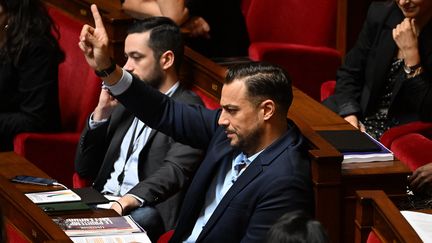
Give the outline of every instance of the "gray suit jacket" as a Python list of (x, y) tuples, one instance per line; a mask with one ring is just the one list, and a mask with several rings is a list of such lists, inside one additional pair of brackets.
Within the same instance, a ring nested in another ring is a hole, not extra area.
[[(152, 130), (146, 144), (140, 153), (138, 168), (138, 174), (140, 181), (129, 193), (133, 194), (145, 200), (147, 205), (155, 206), (161, 214), (167, 229), (171, 229), (175, 224), (184, 193), (201, 159), (202, 151), (190, 147), (174, 141), (173, 139), (160, 132)], [(89, 130), (88, 124), (83, 131), (78, 148), (75, 163), (75, 168), (77, 172), (81, 177), (94, 179), (93, 187), (100, 191), (102, 190), (111, 173), (114, 168), (114, 163), (119, 156), (121, 143), (134, 118), (135, 117), (120, 104), (112, 114), (109, 121), (93, 130)], [(173, 95), (172, 98), (184, 103), (195, 104), (202, 104), (200, 98), (191, 92), (184, 89), (180, 86)]]

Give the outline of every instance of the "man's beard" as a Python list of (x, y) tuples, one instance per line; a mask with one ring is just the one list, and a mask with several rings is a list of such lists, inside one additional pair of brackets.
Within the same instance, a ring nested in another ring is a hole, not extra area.
[(235, 148), (237, 148), (241, 151), (246, 153), (257, 152), (255, 151), (258, 141), (259, 141), (261, 137), (261, 133), (260, 129), (256, 128), (255, 129), (246, 135), (242, 136), (236, 133), (238, 141), (237, 140), (237, 144), (231, 145)]
[(156, 89), (158, 89), (163, 85), (163, 81), (165, 77), (165, 75), (159, 66), (155, 65), (155, 66), (153, 69), (153, 71), (150, 76), (146, 79), (144, 79), (145, 83), (151, 86)]

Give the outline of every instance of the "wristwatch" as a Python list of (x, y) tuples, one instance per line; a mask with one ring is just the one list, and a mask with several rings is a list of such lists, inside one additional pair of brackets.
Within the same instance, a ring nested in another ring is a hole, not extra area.
[(108, 68), (101, 70), (95, 70), (95, 74), (99, 77), (107, 77), (112, 73), (114, 72), (116, 68), (116, 64), (112, 58), (111, 59), (111, 64)]
[(403, 68), (406, 74), (409, 75), (414, 74), (417, 69), (421, 67), (421, 66), (420, 62), (419, 64), (412, 66), (410, 66), (404, 65)]

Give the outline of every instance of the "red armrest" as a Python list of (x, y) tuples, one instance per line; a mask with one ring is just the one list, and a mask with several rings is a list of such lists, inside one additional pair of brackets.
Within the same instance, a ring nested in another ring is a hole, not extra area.
[(341, 58), (340, 54), (337, 50), (327, 47), (308, 46), (306, 45), (282, 43), (261, 42), (251, 43), (249, 50), (249, 58), (256, 61), (265, 61), (279, 65), (284, 68), (292, 79), (294, 85), (316, 100), (320, 100), (320, 92), (321, 84), (328, 80), (334, 80), (336, 76), (336, 72), (341, 63)]
[(382, 242), (375, 233), (374, 231), (371, 231), (369, 235), (368, 236), (367, 243), (382, 243)]
[(381, 136), (380, 140), (386, 147), (391, 148), (392, 142), (398, 138), (404, 135), (411, 133), (417, 133), (422, 134), (426, 136), (428, 136), (432, 134), (432, 123), (428, 122), (425, 122), (417, 121), (393, 127), (388, 130)]
[(88, 187), (92, 185), (92, 180), (90, 179), (85, 178), (81, 177), (78, 173), (74, 172), (72, 180), (73, 180), (73, 188), (81, 188)]
[(336, 81), (334, 80), (329, 80), (331, 81), (327, 81), (321, 84), (321, 87), (320, 92), (321, 98), (320, 100), (321, 102), (328, 98), (329, 96), (333, 95), (335, 91)]
[(74, 172), (74, 161), (77, 145), (80, 137), (80, 133), (23, 133), (17, 135), (14, 139), (14, 151), (18, 154), (26, 158), (50, 176), (69, 187), (72, 187), (72, 176)]
[(409, 167), (413, 171), (419, 167), (431, 162), (432, 162), (432, 141), (430, 137), (432, 133), (432, 123), (417, 121), (393, 127), (385, 132), (380, 139), (382, 143), (392, 151), (398, 159), (399, 159)]
[(432, 162), (432, 140), (418, 133), (409, 133), (399, 137), (392, 142), (390, 148), (397, 158), (409, 167), (413, 171), (422, 166), (431, 162)]
[(170, 230), (164, 233), (164, 234), (160, 236), (157, 242), (158, 243), (168, 243), (172, 237), (174, 233), (174, 230)]

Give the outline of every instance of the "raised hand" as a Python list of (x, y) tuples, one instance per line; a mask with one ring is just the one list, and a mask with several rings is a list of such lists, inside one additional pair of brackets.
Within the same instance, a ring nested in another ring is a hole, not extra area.
[(84, 25), (80, 35), (80, 39), (78, 44), (80, 48), (83, 52), (88, 63), (93, 69), (98, 70), (102, 70), (108, 68), (111, 64), (111, 62), (108, 48), (109, 46), (109, 40), (103, 22), (96, 5), (92, 4), (91, 9), (95, 24), (95, 28), (89, 25)]

